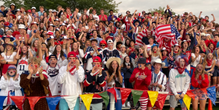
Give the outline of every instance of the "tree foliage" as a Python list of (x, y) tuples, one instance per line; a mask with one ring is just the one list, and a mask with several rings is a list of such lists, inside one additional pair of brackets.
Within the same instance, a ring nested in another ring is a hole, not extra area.
[[(166, 8), (164, 7), (159, 6), (158, 9), (155, 8), (147, 10), (152, 13), (152, 16), (154, 12), (156, 12), (160, 13), (160, 11), (163, 15), (164, 13)], [(175, 11), (174, 13), (172, 9), (169, 10), (171, 11), (173, 15), (175, 15)]]
[(63, 8), (70, 7), (73, 11), (76, 8), (80, 9), (78, 10), (83, 10), (83, 9), (92, 7), (97, 10), (97, 12), (97, 13), (101, 13), (98, 10), (103, 9), (107, 12), (111, 9), (115, 11), (116, 12), (118, 11), (117, 7), (121, 2), (118, 3), (114, 0), (3, 0), (5, 6), (10, 7), (8, 6), (12, 3), (15, 3), (18, 9), (19, 8), (22, 6), (26, 8), (27, 9), (29, 9), (34, 6), (35, 7), (39, 10), (39, 6), (44, 6), (44, 7), (46, 10), (51, 9), (56, 9), (60, 4)]

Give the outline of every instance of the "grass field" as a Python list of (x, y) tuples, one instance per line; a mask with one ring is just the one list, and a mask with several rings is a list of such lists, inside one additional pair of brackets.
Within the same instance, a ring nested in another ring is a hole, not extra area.
[[(219, 106), (217, 105), (215, 106), (213, 106), (213, 110), (219, 110)], [(163, 110), (169, 110), (169, 107), (164, 107)], [(182, 108), (178, 107), (174, 110), (182, 110), (180, 109)], [(206, 105), (206, 110), (208, 110), (208, 105)], [(190, 110), (192, 110), (192, 106), (190, 106)]]

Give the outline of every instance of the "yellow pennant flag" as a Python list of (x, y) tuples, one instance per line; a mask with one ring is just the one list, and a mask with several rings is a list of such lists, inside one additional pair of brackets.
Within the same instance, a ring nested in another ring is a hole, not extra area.
[(94, 94), (84, 94), (79, 96), (81, 97), (81, 98), (87, 110), (90, 110), (90, 107), (92, 100)]
[(152, 107), (153, 107), (157, 99), (158, 95), (158, 91), (148, 91), (149, 99), (151, 103)]
[(190, 109), (191, 99), (191, 97), (190, 97), (186, 94), (185, 93), (183, 100), (188, 110)]

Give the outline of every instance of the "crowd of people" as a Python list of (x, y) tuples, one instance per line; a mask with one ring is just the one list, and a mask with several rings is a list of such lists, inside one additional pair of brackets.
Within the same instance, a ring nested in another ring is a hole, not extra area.
[[(16, 4), (12, 3), (8, 8), (1, 4), (0, 17), (0, 31), (1, 41), (0, 50), (1, 54), (0, 59), (1, 68), (0, 93), (2, 95), (20, 96), (24, 95), (27, 97), (34, 96), (43, 96), (72, 95), (77, 96), (88, 93), (99, 93), (108, 89), (116, 87), (165, 92), (171, 92), (169, 100), (170, 110), (174, 110), (178, 104), (178, 100), (182, 99), (188, 90), (193, 89), (196, 98), (192, 100), (192, 106), (193, 110), (205, 110), (207, 95), (199, 90), (214, 85), (217, 87), (217, 95), (219, 95), (219, 26), (215, 21), (214, 15), (212, 14), (213, 20), (209, 21), (209, 16), (202, 16), (202, 11), (197, 17), (191, 12), (186, 12), (181, 15), (172, 13), (168, 4), (162, 15), (162, 12), (135, 12), (126, 11), (125, 15), (119, 13), (115, 15), (113, 10), (109, 10), (109, 14), (105, 14), (104, 9), (98, 10), (91, 8), (83, 10), (58, 7), (57, 10), (51, 8), (46, 13), (43, 6), (39, 6), (39, 12), (34, 6), (30, 9), (25, 9), (24, 7), (16, 8)], [(139, 100), (139, 104), (133, 106), (133, 99), (131, 93), (124, 105), (121, 104), (121, 97), (117, 97), (117, 101), (115, 101), (115, 96), (109, 93), (110, 99), (108, 110), (120, 110), (125, 106), (134, 110), (141, 106), (141, 110), (151, 110), (153, 109), (147, 94), (144, 92)], [(176, 42), (174, 45), (168, 46), (172, 39), (165, 38), (162, 46), (156, 40), (156, 27), (168, 24), (174, 25), (181, 36), (176, 38)], [(94, 95), (91, 105), (92, 110), (102, 110), (103, 102), (102, 98)], [(42, 98), (35, 105), (34, 110), (48, 110), (47, 100)], [(76, 103), (75, 110), (85, 110), (86, 108), (82, 102), (80, 106), (80, 101), (79, 97)], [(62, 98), (57, 109), (63, 110), (68, 110), (68, 106), (65, 108), (59, 106), (68, 103)], [(30, 105), (26, 97), (23, 105), (24, 110), (30, 110)], [(138, 35), (144, 36), (141, 40), (143, 45), (141, 46), (136, 45)], [(159, 104), (155, 102), (155, 109), (161, 109)], [(181, 105), (182, 110), (186, 110), (186, 106), (183, 102)], [(121, 96), (120, 91), (116, 89), (117, 96)], [(3, 106), (7, 106), (7, 99), (5, 99)], [(9, 106), (16, 109), (16, 105)], [(97, 11), (100, 11), (100, 15), (97, 15)]]

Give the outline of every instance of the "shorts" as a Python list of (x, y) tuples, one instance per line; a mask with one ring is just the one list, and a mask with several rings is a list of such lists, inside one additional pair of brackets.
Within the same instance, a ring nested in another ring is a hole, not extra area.
[(195, 99), (202, 100), (206, 100), (207, 98), (207, 94), (202, 91), (203, 90), (195, 89), (195, 90), (191, 92), (194, 94), (195, 94)]
[[(169, 101), (170, 105), (170, 107), (175, 108), (178, 106), (178, 102), (180, 101), (176, 100), (176, 99), (174, 95), (170, 95)], [(185, 102), (182, 102), (181, 107), (181, 108), (185, 108), (187, 106), (183, 103)]]
[(215, 66), (215, 70), (214, 70), (212, 78), (213, 77), (219, 77), (219, 68)]

